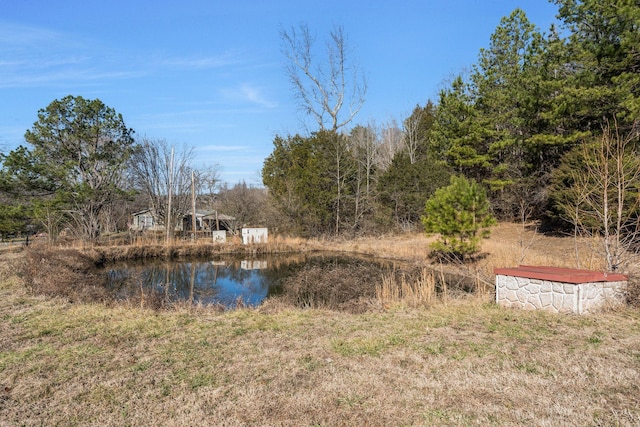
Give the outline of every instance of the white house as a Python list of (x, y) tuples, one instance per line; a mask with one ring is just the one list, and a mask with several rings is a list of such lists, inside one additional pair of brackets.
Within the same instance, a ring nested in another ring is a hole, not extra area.
[(129, 229), (135, 231), (160, 231), (164, 230), (164, 225), (160, 222), (158, 220), (156, 216), (150, 209), (147, 209), (142, 211), (136, 212), (132, 214), (133, 219)]

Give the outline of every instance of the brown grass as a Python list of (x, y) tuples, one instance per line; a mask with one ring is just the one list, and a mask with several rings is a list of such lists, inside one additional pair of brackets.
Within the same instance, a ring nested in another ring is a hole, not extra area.
[[(392, 274), (384, 275), (380, 284), (376, 288), (376, 299), (386, 307), (400, 304), (415, 308), (418, 307), (430, 307), (436, 298), (436, 280), (433, 271), (423, 268), (417, 277), (410, 277), (404, 274), (399, 276)], [(442, 293), (446, 293), (446, 283), (443, 283)]]
[[(503, 309), (478, 297), (437, 299), (428, 307), (411, 308), (408, 304), (392, 304), (386, 309), (353, 312), (318, 309), (294, 309), (276, 299), (259, 308), (222, 313), (188, 305), (171, 311), (155, 311), (141, 308), (82, 303), (30, 294), (15, 273), (25, 254), (1, 254), (0, 267), (0, 426), (73, 425), (118, 426), (124, 425), (323, 426), (453, 425), (560, 426), (640, 426), (640, 312), (632, 308), (586, 316), (555, 315), (543, 312)], [(357, 245), (363, 254), (374, 246), (399, 259), (403, 254), (417, 264), (427, 260), (412, 257), (408, 248), (426, 239), (418, 236), (385, 242), (379, 239), (332, 245)], [(468, 270), (482, 271), (514, 254), (519, 245), (506, 239), (511, 230), (497, 230), (486, 257)], [(544, 236), (526, 251), (525, 263), (548, 259), (546, 253), (559, 250), (560, 240), (544, 250)], [(80, 271), (85, 264), (68, 263)]]
[(375, 310), (379, 308), (379, 304), (374, 300), (376, 287), (381, 280), (387, 268), (377, 264), (355, 258), (351, 259), (329, 257), (325, 259), (320, 257), (307, 259), (304, 265), (294, 268), (290, 275), (282, 281), (282, 294), (277, 297), (279, 304), (290, 308), (339, 310), (354, 313), (360, 313), (370, 310)]
[(29, 296), (4, 261), (0, 269), (0, 316), (0, 425), (93, 425), (100, 426), (141, 425), (260, 425), (384, 426), (391, 425), (638, 425), (640, 418), (640, 316), (633, 310), (582, 317), (503, 309), (473, 300), (451, 299), (447, 305), (436, 304), (430, 310), (395, 307), (391, 310), (359, 314), (322, 310), (295, 310), (267, 305), (259, 309), (218, 313), (194, 307), (168, 312), (89, 304), (72, 304), (64, 300)]
[(15, 264), (17, 270), (21, 274), (27, 289), (33, 293), (66, 298), (70, 301), (98, 301), (105, 302), (111, 297), (105, 287), (107, 278), (95, 271), (97, 254), (89, 252), (84, 253), (73, 249), (50, 249), (44, 246), (35, 246), (26, 251), (20, 262)]
[[(412, 262), (418, 267), (425, 266), (445, 273), (447, 282), (453, 290), (459, 289), (472, 290), (482, 301), (491, 300), (495, 281), (494, 268), (507, 267), (514, 267), (522, 264), (590, 269), (599, 271), (604, 269), (605, 263), (598, 240), (583, 238), (577, 240), (572, 237), (548, 236), (537, 232), (536, 224), (502, 223), (492, 229), (490, 239), (482, 241), (481, 254), (474, 262), (462, 264), (434, 264), (429, 258), (428, 247), (435, 237), (427, 237), (420, 233), (377, 237), (366, 237), (350, 240), (312, 240), (311, 245), (320, 249), (332, 249)], [(623, 273), (629, 275), (628, 300), (633, 306), (640, 307), (640, 257), (635, 255)], [(395, 286), (402, 286), (401, 280)]]

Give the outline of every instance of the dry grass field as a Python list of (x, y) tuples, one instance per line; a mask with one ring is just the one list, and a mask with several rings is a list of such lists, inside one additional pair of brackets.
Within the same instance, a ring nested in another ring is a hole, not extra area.
[[(27, 291), (15, 268), (23, 253), (0, 253), (0, 426), (73, 425), (118, 426), (128, 425), (201, 426), (348, 426), (463, 425), (582, 426), (640, 426), (640, 310), (632, 307), (595, 315), (577, 316), (503, 309), (491, 303), (491, 268), (522, 263), (575, 266), (573, 239), (543, 236), (514, 224), (502, 224), (483, 246), (484, 257), (471, 266), (457, 267), (486, 285), (473, 295), (442, 295), (422, 307), (397, 303), (357, 313), (317, 309), (294, 309), (275, 300), (255, 309), (220, 312), (201, 307), (179, 307), (172, 310), (155, 310), (123, 305), (71, 302), (66, 298), (45, 297)], [(303, 242), (307, 247), (335, 249), (426, 263), (428, 239), (421, 235), (340, 241)], [(590, 252), (590, 242), (581, 242), (581, 267), (598, 267), (597, 255)]]

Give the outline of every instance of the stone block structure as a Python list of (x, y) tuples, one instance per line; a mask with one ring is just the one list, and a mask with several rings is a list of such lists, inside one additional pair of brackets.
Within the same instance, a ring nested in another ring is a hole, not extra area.
[(627, 277), (621, 274), (596, 272), (588, 270), (520, 265), (516, 268), (497, 268), (493, 270), (496, 276), (496, 301), (499, 305), (512, 308), (539, 309), (560, 313), (586, 314), (606, 308), (624, 304), (627, 281)]

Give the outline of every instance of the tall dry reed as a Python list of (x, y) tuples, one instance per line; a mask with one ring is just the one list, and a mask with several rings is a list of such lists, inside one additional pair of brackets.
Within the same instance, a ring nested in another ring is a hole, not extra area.
[[(405, 274), (397, 275), (392, 273), (383, 275), (381, 283), (376, 286), (375, 295), (377, 301), (384, 306), (397, 305), (405, 305), (410, 307), (429, 306), (433, 304), (437, 296), (437, 286), (436, 279), (433, 272), (425, 268), (423, 268), (417, 277), (409, 277)], [(446, 288), (446, 284), (443, 282), (441, 287)]]

